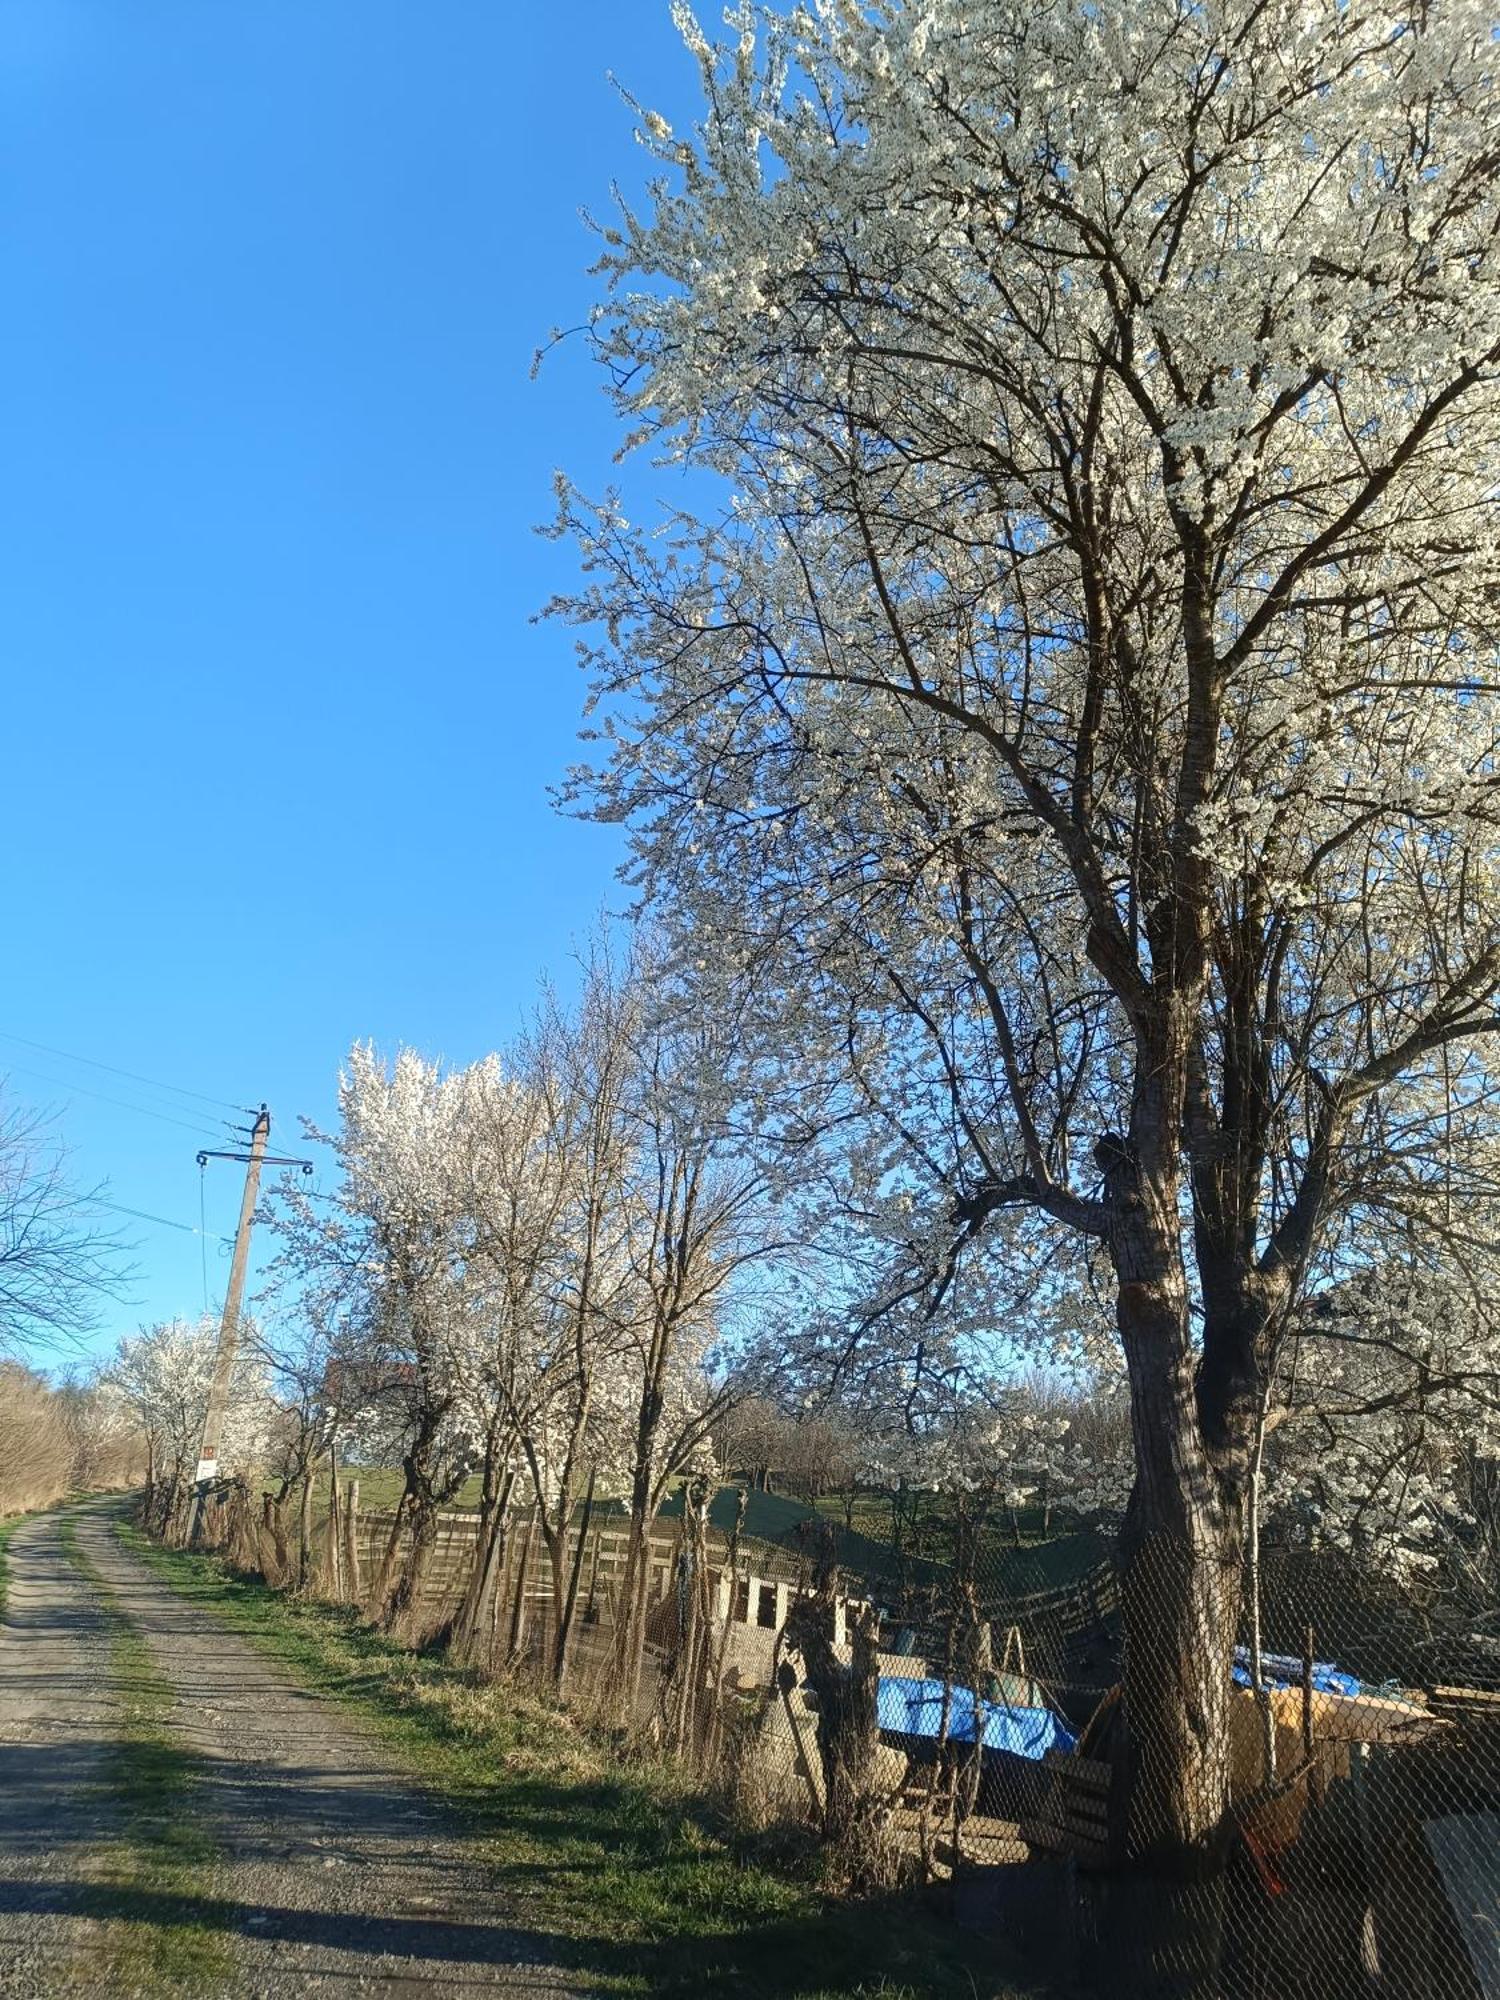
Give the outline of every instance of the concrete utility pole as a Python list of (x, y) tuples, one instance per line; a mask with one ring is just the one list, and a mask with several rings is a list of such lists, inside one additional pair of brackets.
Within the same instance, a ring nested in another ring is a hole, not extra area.
[(214, 1371), (206, 1410), (196, 1478), (200, 1485), (216, 1477), (220, 1439), (238, 1341), (238, 1327), (248, 1263), (249, 1242), (260, 1177), (270, 1131), (270, 1115), (263, 1103), (252, 1129), (245, 1182), (219, 1336)]
[[(249, 1153), (201, 1151), (197, 1157), (201, 1169), (211, 1157), (245, 1162), (246, 1176), (208, 1401), (206, 1409), (187, 1537), (189, 1545), (195, 1540), (205, 1489), (217, 1477), (220, 1443), (238, 1345), (239, 1323), (247, 1272), (250, 1237), (262, 1168), (266, 1163), (271, 1121), (266, 1104), (262, 1104), (251, 1129)], [(300, 1167), (306, 1174), (312, 1171), (311, 1161), (275, 1157), (270, 1164)]]

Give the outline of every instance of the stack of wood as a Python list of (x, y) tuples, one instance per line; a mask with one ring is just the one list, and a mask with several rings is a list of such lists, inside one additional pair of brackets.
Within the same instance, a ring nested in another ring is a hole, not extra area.
[(1452, 1724), (1465, 1736), (1471, 1737), (1478, 1733), (1500, 1730), (1500, 1691), (1441, 1685), (1432, 1688), (1428, 1697), (1428, 1708), (1433, 1715)]

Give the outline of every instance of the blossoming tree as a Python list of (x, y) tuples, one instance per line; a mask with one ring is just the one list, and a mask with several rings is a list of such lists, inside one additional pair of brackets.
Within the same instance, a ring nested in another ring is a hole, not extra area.
[(1214, 1864), (1226, 1823), (1228, 1674), (1253, 1463), (1281, 1338), (1315, 1261), (1368, 1262), (1392, 1213), (1440, 1229), (1492, 1132), (1489, 1042), (1500, 1018), (1496, 765), (1499, 117), (1489, 12), (1462, 0), (1420, 13), (1365, 0), (1131, 0), (1103, 9), (1063, 0), (912, 0), (763, 9), (742, 0), (722, 48), (675, 10), (702, 72), (704, 118), (688, 137), (643, 114), (640, 137), (660, 165), (649, 203), (605, 233), (609, 293), (590, 329), (633, 437), (725, 484), (727, 500), (646, 530), (564, 488), (561, 511), (590, 572), (574, 603), (608, 741), (577, 796), (636, 827), (638, 867), (709, 962), (743, 977), (743, 1020), (798, 1054), (785, 1093), (835, 1071), (913, 1204), (908, 1295), (962, 1285), (1006, 1217), (1020, 1235), (1073, 1234), (1103, 1262), (1129, 1385), (1134, 1463), (1123, 1575), (1132, 1852), (1174, 1867)]
[[(155, 1524), (162, 1532), (177, 1533), (190, 1495), (217, 1352), (219, 1331), (217, 1319), (208, 1315), (196, 1321), (175, 1320), (156, 1323), (121, 1339), (104, 1379), (122, 1398), (145, 1437), (148, 1450), (148, 1506)], [(265, 1453), (274, 1415), (263, 1366), (250, 1340), (236, 1359), (225, 1415), (221, 1461), (227, 1472), (257, 1472)]]

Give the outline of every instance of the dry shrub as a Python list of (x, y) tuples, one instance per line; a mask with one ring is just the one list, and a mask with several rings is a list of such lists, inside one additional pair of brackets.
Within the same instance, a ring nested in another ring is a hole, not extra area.
[(73, 1436), (65, 1401), (42, 1377), (18, 1363), (0, 1363), (0, 1515), (21, 1513), (46, 1506), (66, 1496), (72, 1486), (75, 1454)]
[(117, 1491), (141, 1484), (144, 1472), (144, 1444), (138, 1431), (122, 1421), (118, 1407), (92, 1386), (54, 1385), (43, 1375), (13, 1360), (0, 1362), (0, 1516), (22, 1513), (53, 1504), (74, 1491)]
[(148, 1457), (144, 1438), (136, 1424), (124, 1420), (117, 1404), (96, 1390), (67, 1388), (58, 1392), (65, 1409), (73, 1441), (72, 1483), (75, 1489), (90, 1492), (114, 1492), (130, 1490), (145, 1484)]

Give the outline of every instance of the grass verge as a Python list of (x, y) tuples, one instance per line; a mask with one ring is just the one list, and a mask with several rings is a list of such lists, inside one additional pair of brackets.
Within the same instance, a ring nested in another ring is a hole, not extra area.
[(25, 1517), (21, 1516), (0, 1518), (0, 1619), (4, 1618), (6, 1602), (7, 1570), (7, 1549), (10, 1539)]
[(120, 1699), (121, 1729), (110, 1748), (103, 1784), (120, 1831), (96, 1856), (98, 1873), (89, 1899), (98, 1917), (112, 1924), (112, 1974), (119, 1990), (158, 1993), (220, 1990), (231, 1968), (231, 1951), (218, 1919), (203, 1915), (212, 1905), (212, 1874), (218, 1850), (193, 1809), (200, 1772), (198, 1761), (174, 1736), (168, 1724), (174, 1695), (156, 1668), (147, 1645), (80, 1544), (75, 1519), (61, 1524), (60, 1539), (66, 1556), (97, 1595), (107, 1629), (111, 1676)]
[(180, 1595), (272, 1656), (299, 1682), (328, 1696), (382, 1736), (414, 1778), (441, 1797), (481, 1840), (511, 1920), (542, 1934), (590, 1980), (590, 1990), (725, 2000), (1030, 2000), (1038, 1989), (1010, 1983), (996, 1970), (994, 1945), (976, 1946), (921, 1899), (851, 1903), (821, 1893), (814, 1851), (738, 1838), (672, 1768), (623, 1760), (610, 1744), (511, 1684), (487, 1686), (441, 1660), (411, 1655), (365, 1629), (351, 1612), (284, 1597), (206, 1557), (163, 1549), (121, 1519), (120, 1539)]

